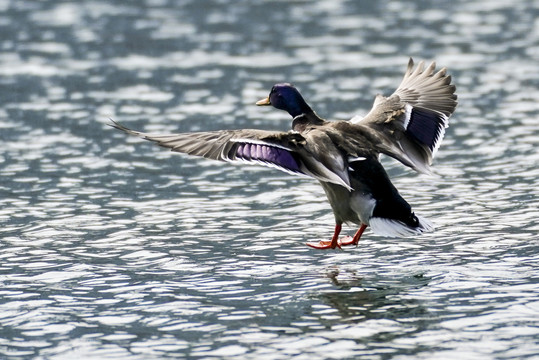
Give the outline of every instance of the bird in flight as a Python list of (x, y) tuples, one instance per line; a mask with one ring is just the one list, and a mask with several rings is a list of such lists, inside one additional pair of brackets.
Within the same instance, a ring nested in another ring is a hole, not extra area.
[[(444, 136), (449, 120), (457, 105), (456, 89), (444, 67), (437, 72), (435, 62), (426, 67), (422, 61), (415, 67), (411, 58), (402, 82), (391, 96), (376, 95), (372, 110), (362, 118), (357, 116), (348, 121), (327, 121), (316, 114), (295, 87), (287, 83), (281, 83), (273, 86), (268, 97), (255, 103), (260, 106), (271, 106), (289, 113), (292, 118), (292, 130), (285, 132), (249, 129), (169, 134), (152, 134), (132, 130), (114, 121), (109, 125), (128, 134), (154, 142), (173, 151), (215, 160), (249, 163), (276, 168), (288, 173), (310, 177), (320, 181), (335, 215), (335, 229), (331, 239), (306, 244), (314, 249), (334, 249), (349, 245), (356, 245), (366, 228), (370, 226), (374, 233), (390, 237), (403, 237), (416, 235), (433, 230), (433, 225), (423, 217), (416, 215), (392, 183), (379, 160), (380, 154), (384, 154), (421, 173), (430, 173), (430, 167)], [(351, 223), (360, 226), (354, 236), (339, 237), (343, 223)]]

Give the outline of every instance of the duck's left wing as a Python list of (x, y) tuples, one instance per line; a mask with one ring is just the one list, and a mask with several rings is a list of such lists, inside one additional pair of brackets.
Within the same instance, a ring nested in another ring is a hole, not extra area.
[(416, 68), (411, 58), (402, 82), (393, 94), (387, 98), (378, 94), (370, 112), (363, 118), (356, 117), (352, 119), (351, 123), (368, 128), (386, 144), (391, 147), (397, 147), (399, 151), (392, 151), (386, 154), (396, 158), (405, 164), (421, 172), (428, 172), (429, 168), (445, 134), (445, 129), (449, 124), (448, 119), (454, 111), (457, 105), (457, 96), (455, 92), (455, 86), (451, 84), (451, 76), (447, 75), (445, 67), (438, 71), (434, 62), (426, 67), (421, 61)]
[(112, 120), (111, 126), (124, 132), (156, 143), (173, 151), (220, 161), (248, 163), (276, 168), (287, 173), (309, 176), (322, 181), (327, 181), (338, 184), (350, 189), (348, 177), (343, 164), (318, 160), (317, 154), (312, 152), (311, 147), (303, 136), (296, 132), (277, 132), (251, 129), (182, 133), (162, 135), (158, 134), (151, 134), (132, 130)]

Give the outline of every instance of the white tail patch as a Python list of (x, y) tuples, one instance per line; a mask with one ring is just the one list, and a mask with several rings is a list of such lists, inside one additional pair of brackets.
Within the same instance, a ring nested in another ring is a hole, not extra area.
[(427, 220), (421, 217), (417, 216), (419, 223), (419, 227), (411, 227), (407, 225), (400, 221), (386, 218), (374, 217), (369, 220), (369, 224), (374, 232), (379, 235), (391, 237), (404, 237), (416, 235), (426, 232), (432, 231), (434, 228), (433, 224)]

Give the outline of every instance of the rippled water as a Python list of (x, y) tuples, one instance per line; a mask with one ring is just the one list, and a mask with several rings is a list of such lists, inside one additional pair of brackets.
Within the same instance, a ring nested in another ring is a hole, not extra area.
[[(403, 359), (519, 359), (539, 357), (538, 195), (539, 191), (539, 7), (537, 1), (379, 1), (181, 1), (151, 0), (120, 3), (101, 1), (0, 1), (0, 18), (0, 358), (77, 359), (102, 358), (135, 359), (165, 358), (324, 359), (328, 358)], [(237, 166), (174, 155), (154, 145), (133, 139), (106, 126), (110, 118), (144, 131), (169, 132), (242, 128), (289, 129), (290, 121), (285, 113), (252, 105), (278, 81), (294, 82), (321, 116), (342, 120), (367, 111), (376, 92), (390, 93), (399, 82), (409, 57), (434, 60), (449, 68), (458, 87), (459, 105), (435, 164), (435, 177), (417, 175), (392, 161), (385, 161), (396, 185), (418, 212), (437, 223), (437, 231), (412, 239), (390, 239), (367, 232), (358, 247), (337, 251), (315, 251), (303, 243), (331, 237), (334, 219), (321, 188), (314, 181), (298, 179), (270, 169)]]

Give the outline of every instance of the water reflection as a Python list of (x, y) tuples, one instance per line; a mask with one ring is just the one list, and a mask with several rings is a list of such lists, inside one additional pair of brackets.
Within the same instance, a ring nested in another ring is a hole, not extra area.
[(325, 304), (338, 311), (338, 323), (357, 323), (373, 319), (397, 319), (404, 322), (406, 318), (416, 318), (425, 316), (428, 312), (417, 299), (407, 298), (410, 291), (418, 289), (429, 284), (429, 279), (421, 275), (417, 275), (397, 281), (393, 279), (389, 281), (381, 278), (367, 279), (360, 277), (352, 271), (348, 274), (342, 275), (338, 269), (334, 268), (327, 275), (339, 290), (325, 291), (317, 295)]

